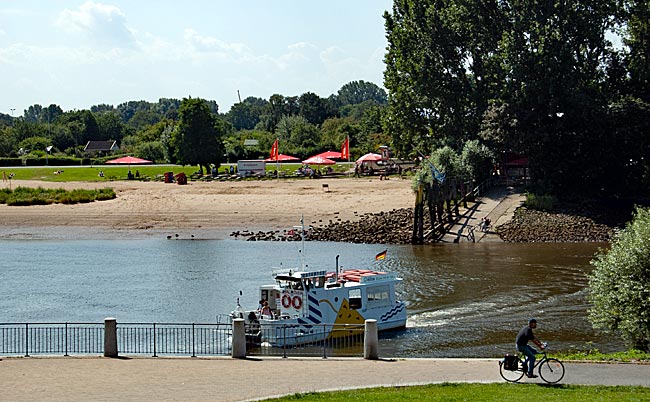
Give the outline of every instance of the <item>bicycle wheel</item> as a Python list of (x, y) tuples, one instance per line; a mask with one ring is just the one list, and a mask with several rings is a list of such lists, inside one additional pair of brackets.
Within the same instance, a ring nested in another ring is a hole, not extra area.
[(560, 381), (564, 376), (565, 370), (562, 362), (557, 359), (553, 358), (549, 358), (540, 362), (538, 371), (541, 378), (547, 383), (554, 384)]
[(517, 370), (508, 370), (504, 369), (504, 366), (502, 361), (499, 362), (500, 370), (500, 374), (503, 379), (509, 382), (516, 382), (520, 380), (524, 375), (524, 371), (521, 369), (522, 363), (521, 359), (517, 359)]

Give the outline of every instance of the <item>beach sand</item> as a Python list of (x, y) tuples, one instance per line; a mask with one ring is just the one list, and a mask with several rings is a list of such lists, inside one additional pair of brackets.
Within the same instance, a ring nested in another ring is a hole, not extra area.
[(113, 188), (118, 196), (114, 200), (72, 205), (60, 204), (24, 207), (0, 205), (0, 239), (14, 238), (25, 239), (39, 238), (72, 239), (142, 237), (164, 235), (194, 236), (198, 238), (227, 238), (232, 231), (284, 230), (299, 224), (302, 214), (306, 225), (321, 226), (333, 221), (357, 220), (362, 214), (414, 207), (414, 196), (409, 179), (392, 178), (388, 180), (373, 178), (298, 179), (216, 182), (191, 182), (184, 186), (159, 182), (120, 181), (100, 183), (80, 182), (54, 183), (50, 182), (13, 180), (12, 186), (76, 189)]

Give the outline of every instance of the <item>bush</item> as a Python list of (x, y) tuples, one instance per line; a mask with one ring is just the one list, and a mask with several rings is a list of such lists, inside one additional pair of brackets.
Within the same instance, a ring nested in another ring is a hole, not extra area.
[(527, 207), (532, 209), (549, 211), (553, 209), (554, 206), (557, 201), (556, 197), (549, 195), (538, 195), (530, 193), (526, 193), (526, 197), (525, 204)]
[(19, 187), (12, 191), (7, 189), (0, 190), (0, 202), (12, 206), (46, 205), (55, 203), (70, 204), (84, 203), (103, 200), (114, 199), (116, 196), (114, 190), (108, 188), (96, 190), (86, 190), (76, 189), (71, 191), (67, 191), (62, 189), (51, 189)]
[(650, 351), (650, 209), (637, 208), (632, 221), (621, 231), (616, 234), (610, 249), (600, 251), (590, 263), (595, 267), (589, 277), (589, 299), (593, 306), (589, 312), (589, 317), (595, 327), (620, 333), (624, 340), (634, 348), (646, 352)]

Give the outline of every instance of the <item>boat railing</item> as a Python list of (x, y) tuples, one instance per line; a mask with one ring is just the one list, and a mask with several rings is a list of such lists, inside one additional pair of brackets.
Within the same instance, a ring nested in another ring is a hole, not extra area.
[(247, 333), (259, 333), (259, 340), (249, 340), (246, 354), (262, 356), (321, 356), (325, 358), (330, 357), (353, 357), (364, 356), (364, 324), (314, 324), (306, 325), (291, 323), (278, 323), (270, 326), (247, 326)]

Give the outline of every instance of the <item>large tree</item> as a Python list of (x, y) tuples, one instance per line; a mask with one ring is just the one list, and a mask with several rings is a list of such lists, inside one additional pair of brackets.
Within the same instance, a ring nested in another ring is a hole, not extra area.
[(350, 105), (359, 104), (368, 101), (373, 101), (378, 104), (387, 104), (387, 95), (385, 90), (373, 83), (360, 80), (358, 81), (352, 81), (342, 86), (338, 92), (338, 102), (342, 105)]
[[(636, 68), (636, 80), (631, 80), (638, 93), (643, 93), (644, 72), (647, 65), (646, 49), (648, 1), (582, 0), (567, 2), (539, 0), (472, 1), (456, 0), (395, 0), (392, 12), (385, 15), (389, 46), (386, 58), (385, 84), (390, 93), (390, 105), (385, 124), (397, 151), (403, 155), (413, 149), (427, 153), (433, 148), (450, 145), (457, 150), (466, 141), (482, 136), (486, 143), (498, 147), (497, 151), (514, 151), (528, 157), (533, 175), (538, 185), (554, 192), (600, 190), (603, 176), (619, 174), (612, 166), (603, 167), (598, 162), (600, 153), (614, 142), (609, 126), (609, 108), (625, 89), (625, 61)], [(635, 46), (639, 55), (621, 56), (610, 42), (608, 34), (616, 29), (628, 16), (628, 46)], [(625, 14), (622, 4), (630, 4), (631, 13)], [(615, 155), (620, 162), (625, 155)]]
[(591, 262), (594, 268), (589, 277), (589, 299), (593, 305), (589, 313), (589, 317), (595, 327), (618, 332), (632, 347), (645, 351), (650, 351), (650, 209), (638, 208), (632, 221), (624, 230), (616, 234), (610, 249), (600, 251)]
[(215, 164), (218, 168), (223, 160), (224, 149), (221, 137), (226, 133), (226, 125), (211, 112), (208, 104), (205, 100), (196, 98), (187, 98), (182, 101), (179, 111), (179, 122), (174, 136), (175, 156), (180, 164), (197, 164), (202, 172), (204, 166), (208, 172), (211, 164)]
[(491, 96), (499, 90), (499, 78), (500, 65), (497, 52), (504, 15), (502, 11), (503, 2), (493, 0), (484, 2), (395, 0), (392, 13), (385, 13), (387, 37), (389, 45), (386, 57), (385, 85), (389, 92), (389, 111), (385, 125), (393, 137), (396, 150), (404, 156), (413, 151), (428, 153), (431, 148), (447, 144), (457, 147), (466, 139), (476, 135), (481, 116)]

